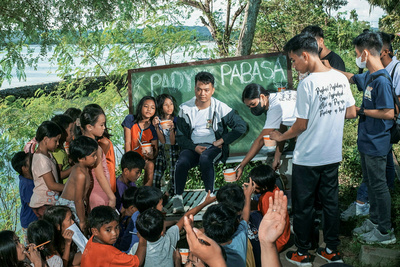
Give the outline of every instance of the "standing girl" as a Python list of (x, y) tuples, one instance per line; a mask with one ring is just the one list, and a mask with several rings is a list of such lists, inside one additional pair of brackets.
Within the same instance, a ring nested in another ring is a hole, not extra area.
[(172, 195), (174, 190), (175, 165), (179, 156), (179, 147), (176, 143), (175, 139), (176, 127), (175, 106), (175, 102), (172, 96), (167, 94), (163, 94), (156, 97), (157, 112), (158, 116), (153, 119), (153, 124), (156, 130), (159, 141), (161, 143), (155, 164), (154, 179), (156, 187), (161, 188), (162, 184), (162, 178), (167, 167), (169, 167), (170, 180), (169, 183), (169, 188), (168, 192)]
[[(116, 198), (110, 187), (110, 177), (105, 155), (101, 147), (99, 145), (97, 152), (97, 159), (93, 169), (90, 171), (93, 178), (93, 188), (89, 198), (90, 209), (102, 205), (108, 205), (111, 207), (115, 208), (115, 204)], [(88, 105), (83, 110), (80, 119), (81, 129), (83, 135), (94, 139), (102, 137), (104, 132), (106, 119), (105, 115), (102, 109), (94, 106)]]
[[(143, 185), (149, 186), (153, 186), (154, 164), (154, 160), (157, 156), (158, 152), (158, 143), (156, 130), (152, 124), (152, 120), (154, 119), (156, 108), (155, 99), (150, 96), (145, 96), (139, 101), (133, 121), (131, 114), (127, 116), (122, 124), (124, 128), (125, 138), (125, 152), (132, 150), (139, 153), (146, 161), (145, 168), (145, 173)], [(146, 143), (152, 143), (149, 152), (142, 150), (142, 145)]]
[(31, 168), (35, 187), (34, 187), (32, 196), (29, 204), (38, 218), (42, 217), (46, 207), (55, 205), (60, 192), (62, 192), (64, 185), (59, 183), (59, 178), (56, 163), (50, 152), (53, 152), (58, 146), (62, 131), (56, 123), (48, 121), (44, 121), (39, 127), (36, 133), (36, 137), (35, 138), (39, 145), (32, 157)]

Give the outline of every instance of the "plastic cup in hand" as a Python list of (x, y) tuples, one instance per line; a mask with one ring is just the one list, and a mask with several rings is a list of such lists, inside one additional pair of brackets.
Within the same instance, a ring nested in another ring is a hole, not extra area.
[(181, 248), (179, 250), (180, 256), (181, 254), (182, 264), (186, 264), (188, 256), (189, 256), (189, 251), (190, 253), (189, 249), (185, 249)]
[(225, 170), (224, 171), (224, 178), (226, 182), (234, 182), (236, 179), (236, 171), (234, 169), (230, 168)]
[(164, 129), (168, 129), (171, 122), (172, 124), (172, 121), (170, 120), (164, 120), (160, 122), (160, 124), (163, 130)]
[(140, 146), (142, 147), (142, 152), (143, 154), (147, 154), (151, 153), (152, 149), (152, 144), (150, 143), (144, 143)]
[(269, 135), (265, 135), (263, 136), (264, 140), (264, 145), (268, 147), (276, 146), (276, 142), (275, 140), (271, 140)]

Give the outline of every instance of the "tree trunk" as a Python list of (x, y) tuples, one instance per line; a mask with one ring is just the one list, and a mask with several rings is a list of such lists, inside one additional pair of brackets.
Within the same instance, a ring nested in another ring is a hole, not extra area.
[(258, 13), (260, 8), (261, 0), (249, 0), (246, 8), (245, 15), (240, 35), (239, 37), (237, 50), (236, 55), (239, 56), (249, 55), (251, 53), (251, 49), (254, 37), (257, 19)]

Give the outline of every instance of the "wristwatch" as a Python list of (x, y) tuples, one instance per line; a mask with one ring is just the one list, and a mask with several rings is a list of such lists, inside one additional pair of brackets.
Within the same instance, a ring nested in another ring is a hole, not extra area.
[(357, 115), (362, 116), (360, 115), (364, 116), (365, 115), (364, 111), (364, 107), (361, 107), (358, 112)]

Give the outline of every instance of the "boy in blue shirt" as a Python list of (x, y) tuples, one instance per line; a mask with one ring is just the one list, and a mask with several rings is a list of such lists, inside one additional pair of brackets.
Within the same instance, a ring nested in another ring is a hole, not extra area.
[(26, 237), (26, 231), (30, 223), (38, 219), (29, 205), (30, 200), (33, 193), (34, 184), (30, 170), (30, 159), (29, 154), (22, 151), (16, 153), (13, 157), (11, 161), (12, 166), (19, 174), (19, 187), (21, 203), (20, 220), (23, 231)]

